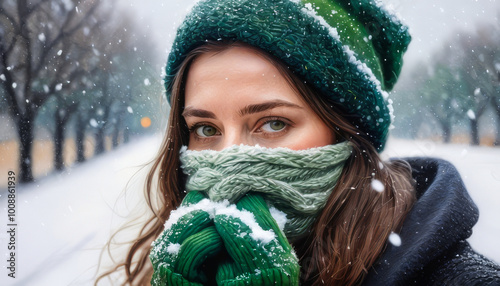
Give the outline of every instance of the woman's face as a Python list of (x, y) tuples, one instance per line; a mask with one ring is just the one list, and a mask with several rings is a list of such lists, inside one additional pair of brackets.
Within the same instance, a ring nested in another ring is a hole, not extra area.
[(188, 148), (192, 150), (202, 150), (206, 149), (221, 150), (234, 144), (257, 145), (270, 148), (283, 147), (298, 150), (328, 145), (335, 142), (334, 134), (303, 100), (291, 87), (275, 66), (252, 48), (235, 46), (218, 53), (206, 53), (198, 57), (193, 63), (188, 72), (185, 91), (185, 107), (182, 113), (190, 131), (189, 143)]

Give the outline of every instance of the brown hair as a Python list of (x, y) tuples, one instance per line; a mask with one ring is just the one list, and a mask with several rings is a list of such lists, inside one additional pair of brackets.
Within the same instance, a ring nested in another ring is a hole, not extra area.
[[(409, 165), (403, 161), (382, 162), (376, 150), (361, 131), (350, 123), (349, 116), (336, 103), (330, 102), (318, 96), (314, 89), (294, 75), (286, 66), (263, 51), (255, 49), (258, 53), (274, 64), (289, 83), (331, 129), (339, 141), (349, 140), (354, 147), (353, 151), (344, 168), (342, 174), (327, 203), (307, 237), (293, 244), (300, 260), (302, 284), (314, 285), (325, 284), (354, 285), (360, 283), (385, 246), (390, 232), (397, 232), (415, 199)], [(160, 150), (146, 181), (145, 194), (148, 205), (153, 215), (142, 228), (138, 237), (132, 244), (125, 260), (99, 277), (96, 283), (105, 276), (124, 268), (127, 278), (123, 285), (148, 285), (152, 274), (152, 267), (148, 257), (151, 243), (163, 231), (163, 225), (168, 218), (171, 211), (179, 205), (184, 195), (182, 188), (182, 174), (179, 168), (179, 151), (182, 145), (187, 145), (189, 137), (186, 124), (181, 114), (184, 107), (184, 85), (189, 66), (199, 55), (209, 52), (221, 52), (233, 46), (246, 45), (238, 42), (208, 42), (189, 53), (177, 73), (172, 85), (172, 100), (167, 132)], [(379, 180), (384, 186), (384, 190), (380, 192), (374, 191), (371, 185), (374, 179)]]

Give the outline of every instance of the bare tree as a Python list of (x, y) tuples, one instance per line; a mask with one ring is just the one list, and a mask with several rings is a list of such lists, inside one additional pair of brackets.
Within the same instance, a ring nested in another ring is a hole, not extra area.
[(391, 94), (395, 106), (394, 111), (395, 119), (394, 123), (395, 127), (391, 133), (397, 136), (414, 139), (418, 137), (421, 126), (425, 124), (425, 120), (428, 116), (426, 112), (426, 106), (423, 95), (423, 86), (425, 86), (429, 80), (428, 70), (428, 66), (422, 63), (413, 68), (408, 77), (401, 78), (398, 84)]
[[(407, 101), (406, 106), (421, 106), (428, 111), (441, 126), (444, 141), (448, 142), (451, 138), (452, 127), (459, 121), (463, 119), (468, 120), (470, 127), (471, 144), (476, 145), (480, 144), (479, 121), (484, 115), (489, 106), (493, 106), (497, 116), (497, 131), (495, 145), (500, 145), (500, 21), (495, 24), (480, 24), (474, 33), (459, 31), (454, 31), (451, 37), (439, 52), (435, 54), (430, 65), (422, 65), (414, 68), (411, 83), (401, 92)], [(401, 116), (409, 118), (407, 121), (411, 122), (411, 115), (406, 108)], [(419, 94), (421, 98), (410, 96), (415, 93)]]
[(82, 1), (41, 0), (37, 1), (17, 0), (17, 1), (0, 1), (0, 83), (3, 87), (9, 112), (15, 123), (20, 142), (20, 181), (28, 182), (33, 180), (32, 169), (32, 146), (34, 138), (34, 120), (39, 109), (52, 95), (64, 91), (80, 72), (78, 68), (79, 62), (66, 60), (66, 56), (72, 52), (73, 40), (87, 29), (99, 4), (97, 0), (80, 2)]
[(480, 145), (479, 121), (491, 101), (491, 80), (489, 74), (489, 68), (485, 67), (484, 62), (485, 53), (483, 47), (482, 39), (477, 36), (478, 35), (463, 33), (458, 42), (460, 50), (456, 57), (457, 61), (461, 64), (460, 76), (462, 83), (462, 88), (467, 95), (466, 100), (462, 101), (468, 119), (470, 124), (471, 140), (472, 145)]
[(441, 128), (443, 141), (448, 144), (451, 140), (453, 123), (463, 114), (463, 109), (460, 103), (464, 98), (463, 92), (460, 89), (460, 79), (459, 72), (461, 68), (456, 61), (456, 50), (451, 43), (445, 49), (435, 55), (433, 61), (434, 65), (424, 68), (426, 71), (420, 84), (420, 91), (423, 100), (422, 104), (429, 114), (436, 120)]
[[(63, 98), (60, 94), (57, 94), (57, 108), (55, 109), (54, 116), (55, 129), (54, 134), (54, 168), (59, 171), (64, 169), (64, 160), (63, 155), (65, 136), (65, 127), (73, 114), (74, 114), (78, 107), (79, 102), (75, 102), (68, 104)], [(66, 108), (61, 108), (62, 105)]]
[(474, 41), (475, 44), (474, 49), (477, 56), (473, 59), (477, 70), (483, 73), (483, 77), (481, 80), (481, 89), (484, 93), (488, 94), (497, 117), (497, 127), (494, 145), (499, 146), (500, 144), (500, 19), (496, 24), (488, 25), (479, 25), (477, 29)]
[[(95, 33), (92, 38), (94, 42), (103, 44), (98, 49), (99, 57), (98, 70), (92, 74), (92, 88), (90, 92), (92, 104), (87, 105), (88, 120), (94, 133), (95, 143), (95, 154), (97, 155), (105, 151), (105, 138), (111, 134), (112, 148), (118, 147), (120, 135), (126, 133), (123, 129), (127, 130), (127, 117), (131, 115), (132, 106), (141, 104), (145, 106), (149, 96), (142, 96), (146, 94), (154, 95), (152, 88), (162, 87), (159, 77), (159, 70), (152, 67), (155, 63), (156, 53), (151, 49), (155, 46), (144, 37), (138, 37), (137, 31), (141, 30), (133, 20), (125, 14), (121, 14), (119, 19), (108, 22), (100, 28), (108, 33)], [(106, 34), (114, 35), (111, 39)]]

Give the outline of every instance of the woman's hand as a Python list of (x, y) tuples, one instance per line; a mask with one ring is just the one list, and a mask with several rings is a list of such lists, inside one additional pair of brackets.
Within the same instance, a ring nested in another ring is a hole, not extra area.
[(299, 264), (292, 248), (271, 214), (266, 203), (261, 195), (250, 193), (244, 196), (236, 205), (227, 203), (215, 203), (208, 200), (201, 192), (189, 192), (179, 208), (171, 213), (169, 220), (165, 223), (165, 229), (158, 239), (154, 242), (150, 257), (154, 268), (154, 272), (151, 285), (205, 285), (213, 283), (213, 273), (203, 270), (209, 260), (214, 262), (212, 267), (216, 273), (215, 279), (218, 285), (299, 285)]
[(224, 262), (219, 263), (216, 278), (218, 285), (299, 285), (299, 264), (291, 246), (273, 218), (264, 199), (258, 194), (248, 193), (235, 205), (231, 205), (224, 209), (217, 210), (214, 221), (217, 231), (222, 238), (226, 250), (230, 257)]
[(223, 248), (222, 240), (216, 230), (210, 213), (213, 214), (214, 204), (207, 199), (202, 193), (196, 192), (189, 192), (184, 199), (180, 207), (171, 213), (169, 220), (165, 223), (165, 229), (158, 239), (154, 242), (150, 257), (153, 265), (154, 271), (151, 283), (153, 285), (205, 285), (208, 281), (207, 273), (203, 272), (203, 266), (208, 259), (220, 253)]

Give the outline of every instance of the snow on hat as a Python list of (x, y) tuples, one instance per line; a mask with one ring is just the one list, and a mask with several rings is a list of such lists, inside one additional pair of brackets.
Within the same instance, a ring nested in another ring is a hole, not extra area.
[(313, 86), (327, 99), (337, 103), (379, 152), (384, 148), (392, 118), (392, 105), (387, 93), (396, 83), (402, 64), (402, 57), (411, 39), (407, 28), (397, 18), (386, 11), (381, 4), (371, 0), (200, 0), (187, 16), (179, 28), (167, 61), (165, 83), (167, 97), (170, 102), (173, 79), (186, 55), (192, 50), (209, 40), (232, 40), (244, 42), (264, 50), (282, 61), (297, 75)]

